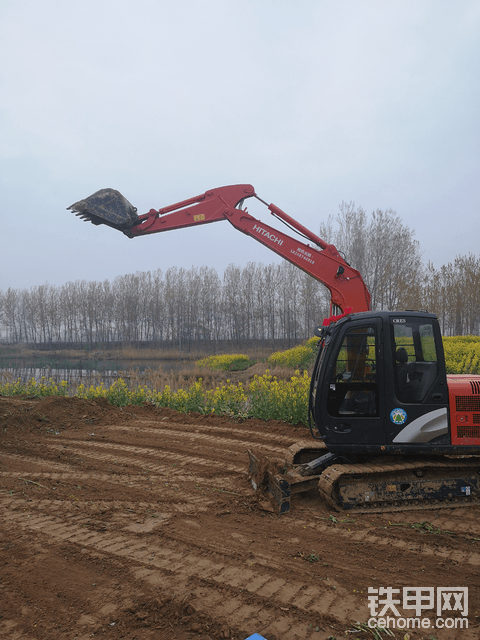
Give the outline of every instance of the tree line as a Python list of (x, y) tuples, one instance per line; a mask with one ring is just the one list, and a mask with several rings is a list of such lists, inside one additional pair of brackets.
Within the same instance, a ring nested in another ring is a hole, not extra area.
[(253, 340), (268, 341), (273, 347), (279, 339), (293, 345), (313, 334), (316, 326), (328, 312), (329, 302), (324, 286), (287, 262), (277, 265), (250, 263), (244, 268), (230, 264), (221, 278), (214, 268), (171, 268), (164, 272), (160, 270), (118, 276), (112, 281), (77, 281), (58, 286), (46, 284), (25, 289), (10, 289), (0, 293), (0, 324), (4, 339), (11, 343), (24, 342), (32, 344), (53, 343), (169, 342), (186, 349), (211, 341), (229, 341), (241, 345)]
[[(7, 342), (32, 344), (138, 342), (161, 343), (169, 342), (186, 348), (212, 342), (229, 341), (241, 346), (252, 340), (268, 341), (274, 347), (279, 340), (292, 344), (311, 337), (316, 327), (329, 313), (329, 293), (324, 286), (288, 262), (267, 265), (253, 262), (244, 267), (229, 265), (221, 277), (214, 268), (173, 268), (118, 276), (112, 281), (77, 281), (58, 286), (46, 284), (25, 289), (9, 289), (0, 293), (0, 337)], [(375, 210), (370, 215), (352, 203), (342, 203), (337, 216), (331, 216), (320, 227), (320, 236), (337, 247), (351, 266), (359, 270), (371, 293), (373, 309), (425, 309), (438, 315), (443, 335), (479, 334), (480, 326), (480, 256), (461, 256), (437, 269), (430, 263), (424, 266), (418, 241), (394, 211)]]

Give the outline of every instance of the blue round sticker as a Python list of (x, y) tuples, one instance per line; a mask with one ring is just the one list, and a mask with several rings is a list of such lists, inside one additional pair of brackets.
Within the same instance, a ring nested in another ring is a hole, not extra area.
[(396, 408), (391, 411), (390, 416), (391, 421), (395, 424), (401, 425), (404, 424), (407, 419), (407, 413), (401, 408)]

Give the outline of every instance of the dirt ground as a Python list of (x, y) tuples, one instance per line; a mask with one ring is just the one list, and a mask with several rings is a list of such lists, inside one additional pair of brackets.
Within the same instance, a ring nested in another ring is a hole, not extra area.
[[(8, 640), (118, 638), (145, 640), (244, 639), (257, 631), (270, 640), (349, 638), (374, 638), (371, 632), (347, 633), (370, 618), (367, 596), (368, 588), (469, 587), (469, 630), (437, 629), (433, 609), (421, 612), (433, 627), (407, 631), (411, 639), (472, 640), (480, 636), (480, 553), (479, 508), (351, 516), (333, 511), (313, 493), (295, 497), (290, 514), (280, 517), (261, 508), (246, 477), (247, 449), (276, 457), (307, 432), (281, 423), (249, 420), (239, 423), (215, 416), (185, 415), (151, 406), (115, 408), (103, 400), (90, 401), (73, 398), (19, 399), (0, 397), (0, 637)], [(395, 637), (404, 640), (406, 631), (391, 630)]]

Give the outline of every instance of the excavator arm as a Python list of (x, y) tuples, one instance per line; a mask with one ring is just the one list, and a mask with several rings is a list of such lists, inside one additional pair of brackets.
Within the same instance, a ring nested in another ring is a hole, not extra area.
[[(252, 185), (244, 184), (226, 186), (210, 190), (201, 195), (138, 216), (134, 207), (118, 192), (111, 189), (104, 189), (83, 200), (68, 207), (84, 220), (97, 224), (104, 224), (120, 230), (131, 238), (176, 229), (227, 220), (238, 230), (253, 238), (325, 285), (330, 291), (332, 305), (344, 312), (348, 311), (357, 312), (370, 310), (370, 294), (359, 272), (348, 265), (333, 245), (327, 243), (273, 204), (269, 205), (258, 197)], [(266, 205), (273, 216), (280, 220), (310, 244), (294, 238), (256, 219), (242, 208), (244, 199), (254, 197)]]

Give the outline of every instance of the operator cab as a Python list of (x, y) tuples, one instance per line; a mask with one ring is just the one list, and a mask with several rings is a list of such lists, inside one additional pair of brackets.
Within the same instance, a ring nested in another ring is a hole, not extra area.
[(330, 451), (338, 452), (386, 452), (400, 453), (435, 445), (449, 445), (448, 408), (448, 394), (441, 336), (436, 315), (423, 312), (365, 312), (348, 315), (323, 329), (319, 353), (312, 378), (310, 412), (316, 427)]

